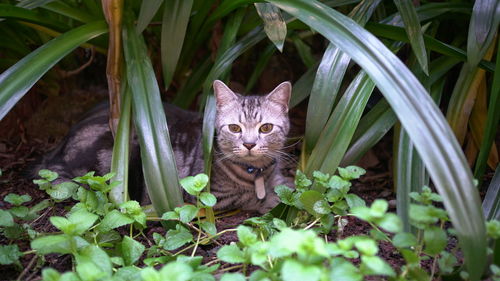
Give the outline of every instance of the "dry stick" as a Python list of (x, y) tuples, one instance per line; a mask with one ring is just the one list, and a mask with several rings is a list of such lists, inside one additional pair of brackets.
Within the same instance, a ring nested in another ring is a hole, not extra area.
[(70, 77), (79, 73), (89, 66), (94, 60), (95, 54), (95, 50), (92, 46), (92, 48), (90, 48), (91, 52), (91, 56), (87, 62), (76, 69), (68, 71), (63, 71), (65, 70), (60, 71), (61, 74), (63, 78), (65, 78)]
[(36, 253), (32, 258), (29, 263), (26, 267), (21, 273), (16, 280), (18, 281), (22, 279), (26, 273), (30, 270), (37, 258), (37, 257)]

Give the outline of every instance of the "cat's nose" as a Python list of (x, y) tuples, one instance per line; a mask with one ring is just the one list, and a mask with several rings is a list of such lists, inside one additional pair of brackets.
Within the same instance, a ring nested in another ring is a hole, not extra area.
[(257, 145), (254, 143), (243, 143), (243, 147), (244, 146), (249, 150), (250, 150)]

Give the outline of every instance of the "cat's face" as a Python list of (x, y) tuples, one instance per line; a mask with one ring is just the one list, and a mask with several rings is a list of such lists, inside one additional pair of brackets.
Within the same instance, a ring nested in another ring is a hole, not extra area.
[(288, 107), (291, 91), (291, 84), (288, 82), (284, 82), (277, 86), (272, 92), (265, 96), (243, 96), (235, 93), (228, 88), (223, 82), (216, 80), (214, 86), (217, 108), (216, 123), (217, 139), (218, 145), (225, 158), (252, 162), (267, 159), (279, 158), (289, 130)]

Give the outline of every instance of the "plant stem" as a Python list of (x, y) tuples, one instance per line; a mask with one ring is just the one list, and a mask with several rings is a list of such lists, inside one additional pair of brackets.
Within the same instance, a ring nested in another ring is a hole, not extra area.
[(236, 265), (234, 266), (233, 266), (222, 269), (220, 270), (223, 272), (235, 269), (241, 268), (244, 266), (242, 265)]
[(318, 218), (314, 220), (314, 221), (304, 228), (304, 230), (307, 230), (314, 226), (320, 219)]

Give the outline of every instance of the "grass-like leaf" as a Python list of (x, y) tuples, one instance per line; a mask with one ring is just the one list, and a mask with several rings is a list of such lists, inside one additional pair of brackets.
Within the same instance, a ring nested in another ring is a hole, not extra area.
[(187, 25), (189, 21), (193, 0), (174, 0), (170, 1), (166, 1), (164, 7), (161, 37), (161, 52), (163, 75), (165, 88), (167, 89), (174, 75), (182, 48), (186, 33)]
[(136, 29), (138, 33), (142, 33), (147, 27), (159, 9), (161, 5), (163, 2), (163, 0), (150, 0), (148, 1), (142, 1), (137, 23)]
[(141, 156), (146, 186), (150, 198), (157, 213), (160, 214), (172, 210), (183, 203), (175, 161), (175, 157), (171, 147), (167, 124), (160, 96), (160, 92), (152, 66), (143, 39), (138, 34), (128, 18), (125, 25), (124, 38), (124, 49), (128, 84), (131, 88), (133, 95), (134, 120), (141, 147)]
[(472, 175), (460, 147), (454, 137), (446, 121), (439, 110), (420, 83), (399, 59), (393, 54), (377, 39), (350, 19), (316, 1), (294, 0), (268, 0), (304, 22), (327, 38), (352, 57), (373, 79), (392, 107), (414, 144), (426, 166), (436, 187), (444, 199), (444, 203), (459, 237), (471, 279), (477, 280), (482, 273), (486, 262), (486, 245), (484, 219), (479, 204), (479, 195), (472, 182)]
[(265, 25), (264, 29), (268, 37), (273, 43), (280, 52), (282, 52), (284, 43), (286, 37), (287, 29), (286, 24), (281, 14), (281, 11), (275, 6), (271, 4), (265, 3), (255, 3), (255, 5), (257, 12), (262, 19)]
[(15, 6), (7, 4), (0, 4), (0, 18), (8, 18), (20, 20), (36, 24), (50, 28), (60, 32), (70, 29), (68, 25), (60, 21), (55, 18), (50, 18), (46, 17), (35, 11)]
[(412, 1), (410, 0), (394, 0), (394, 2), (404, 23), (404, 26), (410, 40), (410, 43), (416, 57), (425, 74), (428, 74), (428, 61), (426, 49), (423, 38), (422, 28), (421, 28), (418, 16)]
[(25, 57), (0, 75), (0, 121), (8, 112), (35, 83), (53, 66), (61, 59), (81, 44), (108, 31), (105, 21), (96, 21), (74, 29), (48, 42)]
[(467, 51), (468, 63), (475, 66), (483, 57), (497, 33), (498, 26), (500, 22), (500, 2), (496, 0), (477, 0), (474, 4), (473, 11), (469, 28), (467, 44)]
[(482, 205), (486, 220), (490, 220), (494, 219), (499, 220), (500, 218), (500, 164), (496, 170), (495, 174), (491, 181), (484, 199)]

